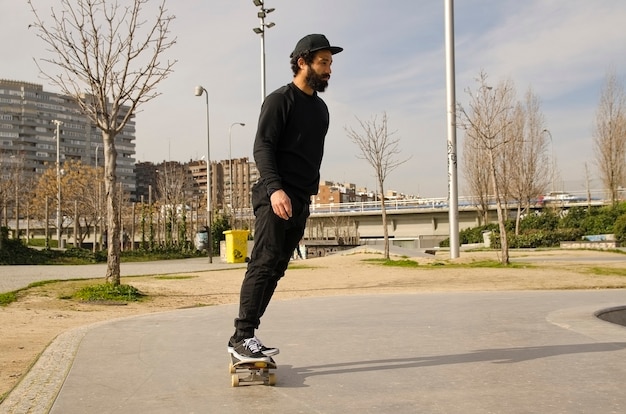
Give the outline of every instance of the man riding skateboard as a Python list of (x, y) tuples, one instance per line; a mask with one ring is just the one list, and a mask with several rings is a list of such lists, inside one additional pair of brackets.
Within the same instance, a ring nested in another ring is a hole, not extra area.
[(329, 114), (327, 106), (317, 93), (326, 90), (330, 77), (334, 54), (341, 52), (343, 48), (331, 45), (323, 34), (310, 34), (299, 40), (290, 56), (293, 81), (268, 95), (261, 108), (253, 152), (260, 178), (252, 188), (252, 202), (256, 218), (253, 250), (241, 288), (240, 295), (239, 315), (235, 320), (235, 332), (228, 342), (228, 351), (240, 361), (270, 360), (271, 356), (279, 353), (279, 349), (266, 346), (255, 336), (255, 332), (277, 286), (278, 282), (284, 275), (293, 252), (302, 238), (309, 213), (310, 196), (318, 192), (325, 137), (329, 126)]

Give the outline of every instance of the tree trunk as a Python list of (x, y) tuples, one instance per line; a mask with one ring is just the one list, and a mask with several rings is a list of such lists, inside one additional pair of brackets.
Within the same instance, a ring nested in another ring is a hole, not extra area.
[(499, 188), (497, 184), (497, 176), (495, 164), (495, 159), (493, 153), (493, 149), (490, 152), (490, 161), (491, 175), (494, 189), (494, 193), (496, 200), (496, 204), (499, 228), (500, 236), (501, 251), (502, 255), (501, 262), (503, 264), (509, 264), (509, 255), (508, 242), (505, 224), (506, 217), (505, 219), (504, 215), (502, 205), (500, 198)]
[(384, 240), (384, 258), (388, 260), (390, 258), (389, 247), (389, 239), (387, 223), (387, 219), (385, 201), (384, 194), (383, 183), (381, 179), (379, 179), (379, 188), (381, 195), (381, 208), (383, 228)]
[(107, 236), (107, 261), (106, 282), (118, 286), (120, 283), (120, 237), (119, 204), (116, 195), (116, 164), (117, 152), (114, 145), (115, 136), (108, 132), (103, 131), (103, 135), (105, 166), (104, 176), (106, 200), (106, 209), (107, 213), (106, 220), (107, 226), (106, 230)]
[(521, 205), (521, 201), (518, 201), (517, 211), (516, 214), (515, 231), (515, 235), (518, 236), (519, 234), (519, 230), (521, 219), (522, 210)]

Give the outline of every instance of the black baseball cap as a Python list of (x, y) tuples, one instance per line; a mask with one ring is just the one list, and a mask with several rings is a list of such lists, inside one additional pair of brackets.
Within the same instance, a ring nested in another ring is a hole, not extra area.
[(331, 54), (335, 54), (344, 51), (342, 47), (335, 46), (331, 46), (327, 38), (322, 34), (309, 34), (298, 41), (298, 42), (293, 52), (291, 53), (290, 58), (292, 58), (308, 52), (308, 53), (317, 51), (322, 50), (329, 50)]

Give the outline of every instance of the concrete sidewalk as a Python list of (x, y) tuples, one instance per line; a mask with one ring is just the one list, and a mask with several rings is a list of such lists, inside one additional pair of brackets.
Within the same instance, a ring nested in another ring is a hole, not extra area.
[[(107, 267), (106, 263), (83, 265), (36, 265), (0, 266), (0, 293), (14, 291), (26, 287), (30, 284), (36, 282), (54, 280), (85, 279), (104, 279)], [(156, 261), (148, 262), (126, 262), (120, 264), (120, 272), (122, 277), (160, 274), (158, 275), (179, 273), (226, 269), (236, 267), (246, 267), (247, 263), (234, 263), (230, 264), (223, 261), (218, 257), (213, 257), (213, 263), (209, 263), (208, 256), (198, 258)]]
[(115, 320), (68, 332), (56, 339), (21, 383), (0, 407), (2, 413), (228, 413), (539, 413), (626, 413), (626, 394), (623, 390), (626, 373), (626, 328), (594, 318), (594, 311), (626, 304), (626, 290), (602, 290), (598, 291), (537, 291), (392, 294), (298, 299), (272, 302), (259, 333), (265, 343), (281, 347), (277, 385), (231, 388), (226, 346), (237, 307), (233, 305), (199, 308)]

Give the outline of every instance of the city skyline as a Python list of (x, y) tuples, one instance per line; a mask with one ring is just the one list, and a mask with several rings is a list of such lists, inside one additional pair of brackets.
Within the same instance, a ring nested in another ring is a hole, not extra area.
[[(372, 189), (377, 186), (370, 166), (356, 157), (359, 149), (349, 141), (344, 127), (358, 128), (357, 118), (363, 120), (388, 112), (390, 132), (395, 130), (403, 155), (411, 156), (411, 160), (392, 172), (386, 182), (386, 188), (430, 198), (447, 196), (444, 29), (443, 2), (398, 0), (384, 5), (369, 0), (334, 2), (318, 0), (303, 13), (302, 1), (266, 0), (266, 7), (275, 9), (265, 20), (277, 25), (266, 30), (266, 76), (268, 93), (291, 80), (288, 56), (298, 39), (307, 33), (325, 33), (331, 42), (346, 49), (335, 57), (329, 90), (321, 95), (330, 108), (331, 121), (321, 173), (322, 181), (350, 182)], [(583, 191), (585, 183), (584, 163), (589, 166), (595, 186), (598, 182), (592, 147), (593, 124), (602, 86), (608, 72), (613, 71), (623, 86), (626, 72), (626, 43), (619, 27), (626, 13), (626, 3), (616, 0), (590, 2), (581, 0), (527, 1), (475, 0), (455, 3), (457, 102), (467, 106), (466, 88), (476, 89), (475, 79), (483, 69), (494, 84), (510, 78), (515, 84), (519, 101), (530, 87), (539, 98), (553, 140), (549, 148), (561, 174), (563, 191)], [(251, 30), (260, 24), (252, 0), (173, 2), (166, 3), (170, 13), (177, 16), (170, 29), (179, 42), (167, 56), (178, 61), (172, 76), (158, 86), (162, 96), (140, 108), (137, 114), (136, 151), (137, 161), (186, 161), (206, 155), (206, 108), (203, 99), (194, 96), (194, 86), (201, 85), (209, 91), (212, 160), (227, 159), (232, 144), (232, 158), (250, 157), (261, 99), (260, 38)], [(42, 83), (33, 59), (46, 57), (45, 45), (27, 27), (34, 19), (26, 4), (1, 0), (6, 14), (13, 16), (0, 29), (5, 37), (21, 39), (3, 46), (10, 57), (1, 67), (0, 78)], [(42, 16), (48, 19), (51, 0), (32, 0)], [(467, 194), (459, 164), (460, 194)], [(229, 126), (236, 121), (247, 125), (233, 129), (229, 143)], [(459, 149), (464, 134), (457, 130)], [(45, 90), (55, 90), (44, 82)]]

